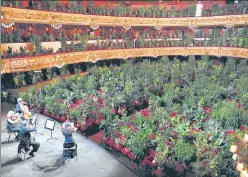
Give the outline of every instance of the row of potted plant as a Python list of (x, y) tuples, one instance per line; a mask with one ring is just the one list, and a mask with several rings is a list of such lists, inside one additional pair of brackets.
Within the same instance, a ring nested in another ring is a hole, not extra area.
[[(34, 31), (27, 36), (21, 33), (19, 29), (14, 29), (11, 31), (7, 31), (1, 30), (1, 39), (2, 43), (14, 43), (31, 42), (37, 39), (33, 39), (39, 37), (42, 42), (51, 41), (49, 42), (57, 41), (61, 41), (61, 37), (62, 38), (67, 41), (77, 41), (81, 39), (86, 36), (89, 40), (93, 40), (100, 39), (98, 40), (115, 39), (124, 39), (128, 37), (131, 39), (139, 39), (144, 32), (148, 33), (150, 39), (158, 37), (159, 38), (163, 38), (163, 36), (174, 38), (180, 38), (184, 36), (192, 30), (186, 28), (178, 29), (174, 29), (164, 28), (158, 31), (151, 27), (132, 27), (132, 30), (127, 31), (120, 28), (114, 28), (116, 29), (102, 27), (100, 30), (100, 35), (96, 36), (90, 35), (87, 29), (87, 32), (80, 30), (74, 30), (71, 36), (68, 36), (67, 32), (63, 30), (55, 30), (51, 32), (47, 31), (42, 34), (38, 31)], [(207, 29), (203, 28), (195, 29), (194, 31), (195, 37), (200, 38), (209, 37), (213, 31), (218, 34), (225, 33), (226, 38), (235, 38), (236, 35), (243, 37), (247, 36), (247, 28), (233, 27), (230, 29), (221, 28), (208, 28)], [(45, 31), (45, 26), (43, 30)]]
[(120, 153), (142, 165), (153, 166), (156, 174), (161, 175), (171, 168), (179, 172), (190, 171), (196, 176), (237, 176), (232, 163), (231, 155), (229, 151), (232, 141), (228, 132), (238, 129), (242, 125), (248, 125), (247, 113), (243, 110), (248, 108), (248, 84), (248, 64), (246, 59), (240, 60), (229, 58), (225, 61), (213, 62), (204, 57), (200, 60), (196, 60), (194, 56), (190, 56), (188, 61), (181, 61), (175, 58), (171, 62), (167, 56), (156, 62), (145, 61), (135, 64), (130, 60), (118, 67), (93, 67), (88, 70), (89, 74), (87, 77), (76, 76), (62, 82), (46, 86), (37, 92), (29, 91), (20, 95), (30, 104), (41, 110), (45, 108), (48, 112), (62, 115), (67, 111), (67, 116), (74, 119), (78, 126), (84, 125), (90, 120), (95, 121), (95, 117), (103, 119), (99, 128), (103, 129), (106, 144)]
[[(190, 4), (184, 9), (176, 9), (176, 6), (172, 6), (168, 10), (166, 6), (152, 5), (145, 7), (133, 8), (125, 5), (121, 3), (117, 3), (113, 9), (110, 3), (106, 5), (101, 5), (95, 8), (94, 1), (88, 1), (86, 7), (83, 6), (82, 2), (72, 1), (68, 1), (66, 4), (62, 1), (47, 1), (43, 2), (37, 1), (32, 1), (24, 7), (20, 0), (10, 1), (3, 0), (1, 3), (3, 6), (7, 6), (21, 8), (30, 8), (40, 10), (44, 10), (64, 12), (71, 13), (90, 14), (114, 16), (119, 16), (142, 17), (149, 17), (147, 18), (156, 17), (191, 17), (196, 15), (196, 4)], [(237, 4), (229, 4), (222, 6), (218, 4), (213, 5), (213, 6), (203, 10), (202, 16), (216, 16), (225, 15), (246, 14), (248, 11), (248, 7), (247, 2), (242, 1)]]
[[(246, 28), (239, 30), (238, 29), (235, 37), (230, 37), (230, 31), (224, 31), (224, 33), (220, 33), (220, 29), (216, 28), (209, 33), (211, 34), (205, 34), (202, 30), (201, 32), (204, 37), (204, 40), (196, 39), (197, 34), (192, 32), (188, 32), (184, 33), (182, 30), (174, 35), (165, 36), (161, 36), (162, 38), (155, 37), (153, 40), (150, 36), (148, 32), (143, 33), (138, 39), (132, 39), (127, 37), (122, 40), (112, 41), (114, 40), (108, 40), (100, 41), (98, 38), (94, 44), (88, 44), (89, 36), (87, 35), (82, 36), (78, 34), (78, 42), (72, 42), (68, 44), (65, 37), (61, 35), (60, 37), (61, 47), (56, 53), (67, 52), (74, 52), (88, 50), (93, 50), (116, 49), (133, 48), (156, 47), (174, 47), (197, 46), (207, 46), (205, 47), (213, 46), (236, 47), (241, 47), (248, 48), (248, 33)], [(2, 58), (9, 58), (30, 56), (37, 55), (44, 55), (51, 54), (54, 52), (52, 48), (47, 49), (41, 46), (42, 41), (40, 35), (33, 35), (32, 38), (31, 43), (27, 43), (25, 47), (20, 47), (20, 51), (12, 51), (12, 47), (9, 46), (7, 50), (2, 52)], [(179, 40), (173, 40), (175, 35), (176, 37), (180, 37)]]
[(91, 65), (90, 63), (79, 63), (81, 64), (76, 64), (66, 65), (61, 68), (50, 68), (44, 69), (38, 72), (31, 71), (27, 72), (14, 73), (2, 74), (1, 76), (2, 82), (1, 89), (4, 91), (21, 88), (29, 86), (34, 86), (40, 83), (45, 82), (46, 82), (58, 79), (62, 77), (65, 78), (72, 75), (77, 74), (84, 73), (88, 67), (92, 66)]

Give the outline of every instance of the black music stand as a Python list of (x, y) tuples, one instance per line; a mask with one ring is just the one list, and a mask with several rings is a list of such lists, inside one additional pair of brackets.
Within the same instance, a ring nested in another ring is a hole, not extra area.
[(53, 138), (52, 133), (54, 131), (55, 125), (56, 122), (53, 120), (48, 118), (46, 121), (45, 125), (44, 129), (45, 128), (51, 131), (51, 137), (45, 141), (48, 141), (52, 139), (54, 140), (58, 140), (58, 138)]
[(38, 126), (42, 128), (38, 123), (38, 115), (36, 112), (35, 114), (31, 121), (31, 125), (35, 126), (36, 129), (35, 134), (38, 135), (36, 134), (45, 135), (42, 133), (38, 133), (37, 129), (37, 125)]

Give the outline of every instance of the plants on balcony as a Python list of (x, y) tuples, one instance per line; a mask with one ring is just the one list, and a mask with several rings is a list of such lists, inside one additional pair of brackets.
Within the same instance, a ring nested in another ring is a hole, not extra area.
[(40, 54), (42, 49), (41, 45), (42, 39), (39, 35), (33, 35), (33, 37), (32, 35), (30, 39), (31, 45), (32, 43), (35, 47), (35, 54), (38, 55)]
[(56, 11), (56, 1), (48, 1), (44, 2), (45, 4), (45, 8), (46, 8), (51, 11)]
[[(76, 13), (84, 13), (84, 8), (86, 8), (87, 13), (93, 14), (95, 13), (100, 15), (104, 13), (104, 15), (111, 15), (113, 10), (115, 16), (120, 16), (118, 15), (125, 16), (127, 15), (132, 16), (132, 15), (139, 16), (144, 16), (143, 13), (139, 13), (139, 11), (145, 11), (145, 15), (149, 17), (162, 17), (166, 17), (166, 15), (163, 11), (164, 6), (155, 6), (156, 11), (154, 14), (154, 5), (146, 8), (140, 7), (142, 8), (136, 8), (132, 10), (130, 7), (126, 7), (119, 3), (112, 9), (110, 7), (110, 3), (108, 3), (105, 13), (100, 5), (100, 10), (94, 6), (93, 0), (88, 2), (86, 7), (81, 6), (83, 5), (75, 1), (68, 1), (68, 7), (65, 7), (64, 3), (59, 1), (55, 2), (56, 1), (47, 1), (43, 3), (41, 2), (32, 1), (32, 5), (28, 8), (40, 9), (54, 11), (59, 11), (62, 9), (63, 12)], [(237, 4), (228, 4), (222, 7), (218, 4), (213, 5), (210, 9), (203, 10), (203, 16), (226, 15), (242, 14), (246, 14), (248, 10), (248, 6), (246, 1), (242, 1)], [(172, 12), (168, 12), (168, 17), (183, 16), (185, 17), (190, 16), (195, 16), (196, 9), (193, 5), (189, 4), (186, 8), (182, 10), (172, 9), (171, 8)], [(24, 7), (23, 6), (20, 0), (14, 2), (2, 1), (2, 6), (17, 7)], [(147, 12), (152, 10), (151, 15), (149, 16), (150, 12)]]
[(110, 15), (111, 14), (110, 1), (109, 3), (108, 1), (107, 6), (105, 9), (105, 15)]
[(87, 1), (87, 9), (88, 13), (92, 14), (94, 6), (94, 2), (92, 1)]
[(177, 14), (176, 9), (174, 6), (171, 6), (171, 8), (169, 12), (168, 13), (168, 17), (176, 17)]
[(100, 6), (96, 9), (96, 14), (101, 15), (105, 14), (104, 13), (104, 6), (102, 5)]
[(214, 16), (218, 16), (222, 15), (222, 11), (221, 7), (217, 4), (216, 4), (212, 6), (212, 15)]
[(7, 58), (11, 58), (13, 55), (12, 51), (12, 47), (9, 47), (8, 45), (8, 50), (6, 52), (6, 56)]
[(196, 15), (196, 5), (195, 4), (193, 5), (189, 5), (187, 8), (187, 16), (192, 17)]
[[(221, 29), (215, 28), (210, 30), (210, 34), (206, 34), (202, 29), (197, 30), (196, 35), (192, 32), (187, 32), (183, 30), (176, 31), (172, 31), (168, 34), (164, 35), (164, 39), (160, 40), (162, 36), (156, 37), (154, 31), (149, 31), (140, 36), (138, 32), (134, 33), (129, 32), (129, 34), (121, 33), (121, 38), (125, 38), (125, 40), (116, 42), (106, 39), (105, 43), (101, 40), (101, 46), (109, 43), (107, 48), (110, 49), (122, 48), (126, 48), (128, 42), (129, 49), (133, 40), (137, 41), (138, 38), (138, 44), (132, 47), (140, 47), (140, 45), (144, 47), (155, 47), (184, 46), (213, 46), (242, 47), (246, 47), (248, 44), (247, 33), (245, 28), (237, 30), (238, 29), (233, 29), (225, 30), (221, 34)], [(73, 34), (73, 40), (78, 40), (67, 44), (68, 40), (62, 30), (58, 30), (58, 39), (61, 43), (61, 48), (56, 52), (64, 52), (81, 51), (86, 49), (95, 50), (100, 49), (99, 44), (95, 43), (90, 47), (88, 47), (89, 38), (93, 38), (93, 36), (83, 35), (77, 32)], [(40, 55), (53, 53), (52, 49), (41, 48), (41, 43), (40, 36), (36, 34), (30, 36), (30, 41), (25, 48), (27, 54), (31, 56), (35, 53)], [(12, 51), (12, 56), (10, 54), (11, 52), (4, 51), (2, 56), (9, 58), (13, 56), (26, 56), (20, 47), (20, 50), (16, 51)], [(119, 30), (114, 30), (107, 36), (111, 39), (115, 39), (120, 36)], [(47, 34), (42, 38), (46, 41), (54, 41), (55, 38), (53, 34)], [(14, 34), (11, 33), (13, 39), (10, 40), (14, 41), (18, 41), (20, 42), (26, 40), (25, 38), (17, 39)], [(103, 29), (101, 32), (101, 37), (94, 37), (94, 39), (99, 39), (99, 42), (106, 32)], [(9, 34), (6, 35), (8, 36), (2, 40), (10, 42), (9, 38)], [(204, 37), (204, 40), (195, 39), (199, 37)], [(136, 39), (132, 38), (135, 33), (136, 35)], [(175, 38), (179, 38), (179, 41), (173, 39)], [(146, 34), (145, 40), (144, 38), (144, 34)], [(155, 39), (151, 41), (152, 38), (156, 38)], [(170, 37), (171, 39), (167, 38)]]
[(144, 17), (145, 15), (145, 8), (139, 8), (138, 11), (139, 16)]
[(78, 5), (77, 1), (68, 1), (68, 9), (67, 9), (69, 13), (79, 13), (79, 3)]
[(35, 48), (34, 44), (28, 43), (27, 43), (24, 48), (31, 57), (34, 53), (35, 49)]

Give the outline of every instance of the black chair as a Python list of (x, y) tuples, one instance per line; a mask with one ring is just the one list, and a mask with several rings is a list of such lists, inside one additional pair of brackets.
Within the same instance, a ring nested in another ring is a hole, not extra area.
[(76, 157), (76, 161), (78, 160), (77, 153), (77, 144), (74, 142), (65, 142), (63, 146), (63, 164), (65, 164), (65, 160), (71, 159), (75, 157)]
[(21, 158), (22, 154), (23, 156), (23, 157), (24, 162), (26, 159), (26, 155), (30, 149), (29, 148), (27, 144), (27, 140), (25, 138), (19, 137), (20, 144), (19, 142), (18, 149), (17, 158)]
[(18, 130), (13, 131), (13, 129), (11, 129), (8, 125), (8, 123), (6, 126), (7, 132), (9, 136), (8, 137), (8, 142), (9, 144), (10, 137), (13, 135), (15, 135), (15, 139), (18, 140), (19, 139)]
[(8, 137), (8, 142), (9, 144), (10, 137), (13, 135), (15, 135), (15, 139), (18, 140), (19, 136), (18, 137), (17, 132), (13, 131), (9, 131), (7, 132), (9, 136)]

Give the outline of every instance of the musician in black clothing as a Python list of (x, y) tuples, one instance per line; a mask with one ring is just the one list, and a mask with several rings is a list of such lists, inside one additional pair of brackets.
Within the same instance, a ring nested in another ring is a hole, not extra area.
[(25, 151), (26, 151), (30, 150), (30, 146), (32, 146), (32, 150), (31, 151), (29, 154), (30, 156), (34, 157), (34, 152), (37, 152), (40, 146), (40, 143), (36, 141), (35, 140), (35, 139), (31, 137), (31, 132), (35, 132), (36, 130), (36, 128), (30, 125), (29, 125), (27, 121), (23, 121), (19, 129), (20, 142), (19, 147), (22, 143), (25, 147)]

